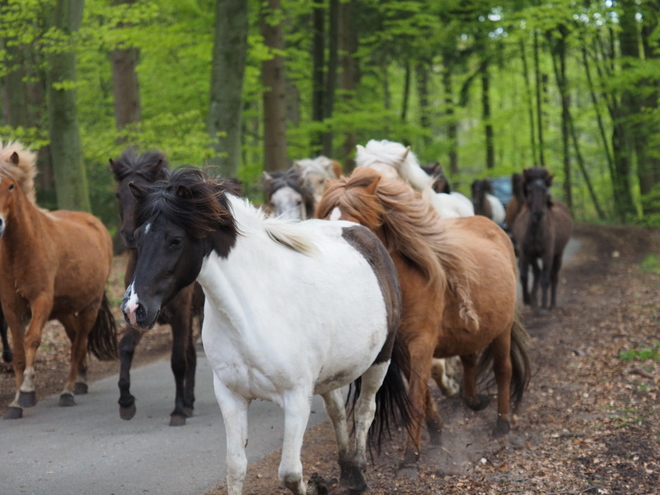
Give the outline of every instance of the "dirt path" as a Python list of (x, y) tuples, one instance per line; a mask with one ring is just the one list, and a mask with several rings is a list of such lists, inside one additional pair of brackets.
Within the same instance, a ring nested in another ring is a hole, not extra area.
[[(403, 436), (399, 434), (388, 443), (368, 467), (370, 494), (381, 495), (394, 493), (419, 495), (440, 494), (552, 493), (560, 494), (652, 494), (660, 491), (660, 404), (658, 400), (660, 361), (621, 360), (621, 352), (639, 349), (657, 349), (648, 353), (660, 360), (660, 274), (651, 273), (659, 267), (651, 261), (647, 270), (640, 268), (650, 252), (660, 257), (660, 232), (629, 227), (623, 228), (578, 225), (574, 234), (581, 244), (581, 250), (563, 273), (558, 297), (560, 307), (549, 316), (534, 316), (524, 309), (524, 320), (535, 344), (532, 354), (535, 373), (522, 406), (514, 417), (514, 428), (506, 441), (494, 441), (489, 435), (496, 417), (494, 405), (478, 413), (466, 409), (459, 399), (444, 399), (434, 391), (445, 425), (442, 448), (430, 448), (425, 438), (421, 453), (419, 478), (396, 478), (397, 467), (402, 455)], [(329, 423), (325, 423), (307, 432), (303, 450), (303, 462), (307, 478), (315, 471), (325, 477), (338, 477), (334, 439)], [(280, 453), (276, 452), (249, 467), (245, 494), (289, 493), (276, 481)], [(225, 487), (221, 485), (206, 495), (225, 495)]]

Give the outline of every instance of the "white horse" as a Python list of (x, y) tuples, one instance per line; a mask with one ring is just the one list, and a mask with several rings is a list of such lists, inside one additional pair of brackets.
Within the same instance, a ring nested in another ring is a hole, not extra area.
[[(444, 193), (436, 193), (432, 187), (436, 177), (428, 174), (421, 167), (414, 153), (399, 143), (386, 140), (379, 141), (371, 140), (365, 146), (357, 145), (356, 166), (373, 168), (388, 178), (402, 179), (423, 195), (433, 206), (441, 218), (449, 218), (473, 216), (475, 211), (471, 200), (459, 192)], [(443, 359), (433, 358), (432, 375), (443, 395), (448, 396), (456, 395), (460, 389), (459, 381), (461, 369), (458, 357)]]
[(315, 205), (314, 194), (312, 189), (306, 185), (300, 173), (292, 168), (284, 172), (264, 172), (262, 177), (264, 190), (264, 196), (265, 202), (274, 216), (284, 220), (305, 220), (313, 218)]
[[(205, 291), (206, 301), (202, 336), (205, 351), (213, 370), (215, 393), (224, 418), (227, 437), (227, 482), (229, 495), (241, 495), (247, 466), (246, 456), (248, 407), (254, 399), (270, 400), (285, 409), (284, 438), (278, 479), (296, 495), (306, 495), (300, 454), (313, 393), (321, 395), (336, 432), (341, 479), (337, 493), (361, 493), (367, 489), (365, 479), (368, 431), (375, 417), (383, 428), (388, 407), (396, 407), (391, 400), (399, 399), (399, 413), (407, 415), (405, 382), (396, 365), (405, 349), (396, 339), (401, 300), (396, 270), (383, 244), (367, 229), (354, 223), (317, 220), (295, 223), (267, 218), (246, 201), (223, 193), (223, 186), (194, 168), (175, 172), (170, 179), (141, 189), (135, 185), (138, 255), (135, 274), (121, 304), (126, 318), (135, 326), (151, 327), (161, 309), (179, 289), (197, 279)], [(358, 379), (362, 380), (355, 410), (355, 439), (349, 442), (342, 387)]]
[(313, 192), (315, 203), (319, 202), (323, 194), (323, 187), (326, 179), (330, 178), (335, 179), (339, 178), (342, 172), (342, 168), (340, 163), (323, 155), (313, 158), (309, 158), (297, 160), (293, 162), (292, 169), (298, 172), (302, 177), (304, 182)]
[(379, 141), (371, 140), (365, 146), (357, 145), (356, 165), (374, 168), (387, 178), (399, 178), (404, 180), (423, 195), (434, 207), (441, 218), (450, 218), (470, 216), (474, 215), (474, 209), (471, 200), (459, 192), (443, 193), (437, 193), (431, 188), (436, 178), (428, 174), (422, 169), (414, 153), (399, 143), (386, 140)]
[(493, 191), (490, 179), (486, 178), (482, 180), (475, 179), (471, 185), (472, 193), (472, 201), (474, 206), (475, 214), (485, 216), (493, 220), (496, 224), (501, 225), (505, 222), (505, 209), (502, 203), (497, 197), (492, 194)]

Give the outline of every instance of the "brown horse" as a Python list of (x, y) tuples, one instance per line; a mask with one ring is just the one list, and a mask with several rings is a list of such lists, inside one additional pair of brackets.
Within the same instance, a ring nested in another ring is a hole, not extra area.
[(513, 173), (511, 178), (512, 188), (512, 196), (506, 207), (505, 219), (505, 223), (509, 231), (512, 231), (514, 223), (525, 202), (522, 186), (522, 175), (518, 173)]
[[(523, 292), (523, 303), (537, 309), (537, 293), (540, 282), (542, 292), (542, 309), (553, 309), (556, 304), (556, 293), (563, 252), (573, 230), (573, 224), (569, 209), (562, 203), (551, 198), (549, 191), (553, 177), (545, 168), (535, 167), (524, 170), (522, 185), (525, 198), (525, 202), (513, 225), (513, 233), (519, 252), (519, 268)], [(534, 277), (531, 295), (528, 288), (528, 273), (530, 264)], [(551, 289), (550, 303), (548, 308), (548, 288)], [(543, 268), (539, 267), (537, 260), (541, 260)]]
[[(98, 359), (114, 359), (116, 355), (116, 328), (105, 293), (105, 286), (110, 272), (112, 260), (112, 242), (107, 230), (98, 219), (87, 213), (62, 210), (49, 212), (40, 209), (29, 199), (34, 197), (34, 190), (24, 191), (20, 182), (10, 173), (0, 169), (0, 299), (12, 336), (14, 347), (14, 366), (17, 390), (15, 399), (10, 405), (5, 417), (12, 420), (22, 417), (23, 408), (36, 405), (36, 397), (34, 381), (36, 356), (45, 323), (52, 318), (62, 323), (72, 344), (70, 370), (59, 402), (60, 406), (75, 406), (73, 395), (87, 393), (86, 375), (87, 371), (86, 353), (89, 349)], [(17, 166), (20, 162), (18, 150), (9, 155), (11, 163)]]
[[(195, 283), (183, 289), (162, 310), (158, 319), (159, 324), (170, 324), (172, 333), (171, 367), (175, 382), (175, 406), (170, 417), (170, 426), (182, 426), (193, 413), (195, 397), (194, 393), (197, 352), (195, 348), (193, 336), (193, 316), (203, 319), (204, 294), (199, 284)], [(131, 148), (127, 148), (118, 159), (110, 159), (110, 168), (117, 183), (117, 196), (121, 220), (120, 233), (129, 253), (125, 277), (125, 287), (129, 284), (133, 277), (138, 255), (136, 247), (134, 210), (135, 200), (129, 189), (129, 183), (145, 186), (169, 177), (167, 162), (163, 154), (156, 151), (150, 151), (138, 154)], [(135, 398), (130, 392), (130, 370), (135, 349), (142, 338), (143, 331), (128, 324), (119, 343), (120, 366), (119, 387), (120, 391), (119, 406), (120, 417), (125, 420), (131, 420), (136, 413)], [(237, 190), (241, 187), (238, 181), (231, 182), (232, 190)]]
[(478, 366), (477, 354), (486, 348), (481, 364), (493, 358), (498, 392), (498, 418), (494, 434), (501, 437), (509, 431), (510, 395), (518, 404), (529, 380), (529, 362), (526, 349), (527, 334), (517, 318), (516, 305), (516, 264), (511, 242), (501, 228), (486, 218), (477, 216), (441, 220), (431, 205), (402, 181), (386, 179), (377, 172), (367, 168), (358, 168), (351, 177), (329, 182), (317, 212), (319, 218), (345, 219), (360, 223), (371, 229), (386, 246), (397, 268), (402, 289), (403, 305), (400, 332), (410, 351), (409, 394), (417, 415), (413, 434), (409, 437), (402, 466), (414, 469), (419, 455), (422, 420), (425, 416), (432, 442), (439, 443), (442, 423), (426, 385), (430, 376), (432, 359), (460, 356), (464, 369), (463, 394), (468, 406), (476, 410), (485, 408), (488, 398), (477, 394), (476, 379), (483, 366)]

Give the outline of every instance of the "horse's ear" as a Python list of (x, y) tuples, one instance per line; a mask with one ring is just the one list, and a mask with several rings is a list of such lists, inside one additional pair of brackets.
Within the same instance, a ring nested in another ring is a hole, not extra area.
[(155, 174), (157, 179), (167, 179), (167, 173), (166, 173), (164, 168), (163, 167), (163, 160), (161, 157), (158, 161), (151, 165), (151, 169)]
[(129, 182), (128, 186), (131, 193), (135, 199), (141, 199), (145, 197), (147, 193), (147, 190), (132, 182)]
[(382, 177), (380, 174), (377, 174), (373, 176), (373, 181), (370, 183), (365, 187), (365, 191), (369, 194), (375, 195), (377, 189), (380, 181)]
[(554, 175), (550, 173), (548, 173), (548, 174), (545, 181), (546, 184), (549, 188), (552, 184), (552, 180), (553, 182)]
[(116, 166), (116, 165), (113, 159), (111, 157), (109, 160), (109, 167), (112, 172), (115, 172)]
[(192, 190), (188, 187), (182, 184), (181, 184), (177, 187), (176, 192), (176, 196), (183, 199), (191, 199), (193, 196)]
[(10, 158), (11, 163), (14, 165), (18, 165), (19, 161), (19, 156), (17, 152), (13, 152)]
[(411, 149), (410, 145), (409, 147), (408, 145), (403, 153), (402, 152), (401, 159), (402, 161), (406, 159), (407, 156)]

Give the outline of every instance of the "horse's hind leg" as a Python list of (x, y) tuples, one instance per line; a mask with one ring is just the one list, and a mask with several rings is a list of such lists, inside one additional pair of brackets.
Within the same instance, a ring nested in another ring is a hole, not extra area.
[(64, 407), (75, 406), (74, 396), (77, 387), (79, 391), (86, 390), (86, 381), (78, 387), (79, 371), (84, 368), (84, 379), (86, 380), (86, 362), (88, 335), (95, 322), (98, 311), (98, 305), (94, 305), (80, 312), (77, 317), (70, 315), (60, 318), (71, 341), (71, 356), (70, 367), (66, 383), (60, 395), (59, 406)]
[(476, 382), (478, 373), (477, 353), (460, 356), (463, 366), (463, 397), (468, 407), (476, 411), (482, 410), (489, 405), (489, 397), (486, 395), (478, 395)]
[(550, 309), (554, 309), (556, 305), (556, 295), (559, 278), (559, 274), (561, 269), (562, 263), (562, 252), (554, 256), (553, 261), (552, 268), (550, 274), (551, 290), (551, 294)]
[(510, 429), (509, 415), (510, 401), (510, 390), (512, 374), (512, 366), (510, 354), (511, 348), (510, 332), (506, 331), (499, 335), (491, 344), (494, 355), (494, 364), (493, 364), (498, 393), (498, 418), (493, 434), (496, 437), (501, 437), (507, 434)]
[(118, 386), (120, 391), (120, 397), (118, 401), (120, 414), (120, 417), (125, 420), (129, 420), (133, 418), (136, 412), (135, 399), (130, 392), (130, 370), (135, 350), (142, 337), (143, 333), (138, 329), (131, 326), (127, 326), (118, 345), (120, 361), (120, 370)]
[(294, 495), (306, 495), (306, 487), (303, 477), (303, 470), (301, 460), (301, 452), (304, 435), (310, 413), (312, 392), (304, 389), (300, 390), (296, 389), (285, 394), (283, 398), (284, 420), (284, 436), (281, 460), (278, 471), (278, 478)]
[[(85, 356), (80, 364), (79, 363), (78, 371), (74, 387), (74, 394), (77, 395), (85, 394), (88, 392), (87, 377), (87, 358)], [(77, 328), (77, 324), (75, 316), (71, 315), (60, 317), (60, 321), (64, 327), (70, 341), (73, 345), (75, 339)]]
[(227, 487), (228, 495), (242, 495), (242, 490), (247, 468), (247, 460), (245, 449), (247, 443), (248, 413), (249, 401), (227, 389), (214, 372), (213, 379), (215, 394), (223, 416), (226, 435), (226, 453)]

